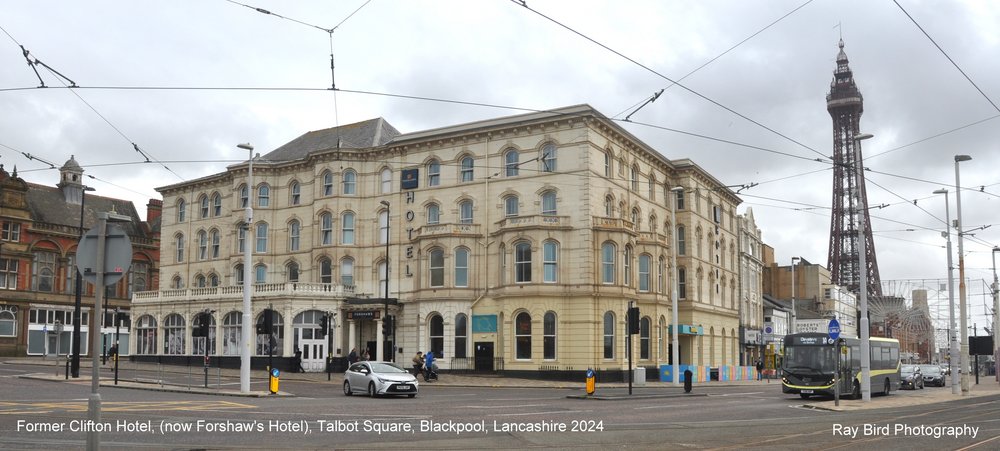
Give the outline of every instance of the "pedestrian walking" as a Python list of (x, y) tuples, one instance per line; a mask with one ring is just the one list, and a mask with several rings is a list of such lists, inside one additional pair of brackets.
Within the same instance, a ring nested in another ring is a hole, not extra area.
[(424, 362), (424, 357), (422, 353), (418, 351), (412, 360), (412, 364), (414, 371), (414, 375), (417, 376), (421, 374), (423, 368)]
[(764, 367), (763, 363), (761, 359), (758, 359), (756, 363), (757, 376), (757, 380), (760, 381), (762, 378), (762, 372)]
[(348, 356), (348, 360), (351, 365), (352, 363), (352, 365), (358, 361), (358, 354), (356, 348), (352, 348)]

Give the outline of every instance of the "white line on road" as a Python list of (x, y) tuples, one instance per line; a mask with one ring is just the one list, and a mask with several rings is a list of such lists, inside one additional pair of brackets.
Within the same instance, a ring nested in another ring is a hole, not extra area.
[(592, 412), (592, 410), (578, 410), (580, 411), (573, 410), (575, 411), (550, 411), (542, 412), (522, 413), (502, 414), (486, 415), (493, 417), (520, 416), (540, 415), (557, 414), (567, 414), (572, 415), (581, 413)]
[(495, 406), (483, 406), (479, 405), (469, 406), (458, 406), (461, 408), (484, 409), (496, 409), (511, 408), (530, 407), (545, 406), (549, 404), (521, 404), (519, 405)]

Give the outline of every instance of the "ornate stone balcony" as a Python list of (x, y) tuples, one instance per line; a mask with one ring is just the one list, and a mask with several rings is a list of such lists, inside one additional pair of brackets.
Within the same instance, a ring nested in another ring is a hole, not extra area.
[(518, 216), (505, 218), (497, 222), (497, 228), (496, 232), (502, 232), (524, 228), (541, 229), (570, 229), (570, 216), (538, 215), (531, 215), (529, 216)]
[[(354, 286), (319, 283), (265, 283), (251, 285), (251, 295), (255, 300), (273, 298), (287, 299), (292, 298), (317, 298), (340, 299), (354, 295)], [(221, 286), (219, 287), (199, 287), (193, 288), (138, 292), (134, 293), (132, 300), (133, 304), (153, 304), (166, 302), (199, 300), (228, 301), (241, 300), (243, 295), (243, 286)]]
[(480, 233), (480, 224), (475, 224), (446, 223), (448, 224), (439, 224), (425, 225), (413, 230), (412, 234), (410, 238), (414, 240), (424, 238), (461, 235), (472, 236), (478, 236)]

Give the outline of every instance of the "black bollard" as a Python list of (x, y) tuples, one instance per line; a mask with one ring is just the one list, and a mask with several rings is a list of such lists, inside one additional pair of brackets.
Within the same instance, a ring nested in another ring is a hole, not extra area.
[(692, 382), (693, 374), (691, 370), (685, 370), (684, 373), (685, 378), (684, 383), (684, 389), (685, 393), (690, 393), (692, 389)]

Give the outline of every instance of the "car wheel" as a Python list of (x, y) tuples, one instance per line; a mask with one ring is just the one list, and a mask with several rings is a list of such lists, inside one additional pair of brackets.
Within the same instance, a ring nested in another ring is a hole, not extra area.
[(345, 380), (343, 386), (344, 395), (349, 396), (353, 395), (353, 392), (349, 381)]
[(370, 382), (368, 388), (369, 396), (373, 398), (377, 397), (377, 391), (374, 382)]

